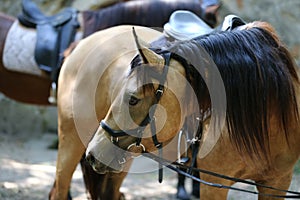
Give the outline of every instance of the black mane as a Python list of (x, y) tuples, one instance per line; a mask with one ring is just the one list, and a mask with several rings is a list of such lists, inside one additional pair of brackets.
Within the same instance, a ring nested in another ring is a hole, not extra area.
[[(200, 62), (200, 66), (204, 67), (209, 67), (203, 58), (203, 49), (208, 53), (217, 67), (224, 82), (227, 103), (226, 120), (231, 140), (235, 143), (239, 151), (245, 151), (252, 157), (260, 157), (266, 155), (269, 148), (269, 141), (270, 121), (271, 117), (275, 117), (279, 129), (284, 131), (287, 137), (289, 124), (298, 120), (298, 112), (293, 81), (298, 82), (298, 77), (295, 69), (296, 66), (287, 49), (276, 41), (268, 31), (260, 28), (250, 28), (252, 29), (238, 31), (217, 33), (203, 36), (190, 41), (180, 42), (168, 48), (168, 50), (185, 58), (189, 58), (188, 60), (192, 63)], [(210, 100), (207, 89), (205, 86), (205, 81), (214, 81), (213, 75), (209, 73), (207, 77), (202, 77), (190, 65), (186, 65), (187, 76), (191, 78), (191, 82), (198, 97), (199, 105)]]

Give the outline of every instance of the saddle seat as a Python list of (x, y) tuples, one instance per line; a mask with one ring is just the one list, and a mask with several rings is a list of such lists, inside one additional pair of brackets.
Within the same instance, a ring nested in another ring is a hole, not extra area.
[(52, 16), (48, 16), (41, 12), (41, 11), (37, 5), (30, 0), (22, 0), (22, 12), (18, 17), (20, 23), (27, 27), (31, 28), (35, 28), (39, 24), (45, 24), (47, 23), (52, 25), (53, 26), (58, 26), (63, 24), (70, 20), (74, 14), (75, 9), (68, 8), (64, 9), (64, 10), (57, 14)]
[(227, 15), (224, 20), (219, 26), (214, 29), (212, 28), (200, 18), (192, 12), (184, 10), (179, 10), (172, 13), (170, 17), (169, 22), (164, 25), (164, 34), (167, 36), (180, 41), (193, 39), (193, 38), (208, 34), (213, 32), (228, 31), (232, 31), (241, 27), (247, 23), (241, 18), (235, 15)]
[(211, 33), (214, 29), (213, 29), (203, 21), (203, 20), (193, 13), (189, 11), (183, 10), (180, 10), (173, 12), (171, 16), (170, 17), (169, 22), (164, 25), (164, 33), (168, 36), (170, 36), (178, 40), (188, 40), (198, 36)]

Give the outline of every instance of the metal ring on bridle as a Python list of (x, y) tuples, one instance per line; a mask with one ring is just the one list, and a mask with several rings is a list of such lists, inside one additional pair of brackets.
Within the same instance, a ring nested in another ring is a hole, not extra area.
[[(136, 145), (136, 143), (133, 143), (127, 147), (127, 149), (129, 152), (131, 148), (134, 147), (141, 148), (142, 151), (139, 153), (142, 153), (146, 151), (145, 146), (144, 145), (140, 143), (139, 145)], [(137, 157), (141, 156), (141, 154), (137, 156), (132, 155), (133, 158), (137, 158)], [(131, 152), (134, 153), (136, 152)]]

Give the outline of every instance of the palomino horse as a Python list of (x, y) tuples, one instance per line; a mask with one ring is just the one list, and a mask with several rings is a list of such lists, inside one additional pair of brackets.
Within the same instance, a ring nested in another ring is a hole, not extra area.
[[(168, 20), (171, 13), (178, 9), (190, 10), (200, 16), (202, 15), (201, 4), (196, 2), (180, 0), (176, 1), (168, 1), (164, 0), (156, 1), (148, 1), (138, 0), (136, 1), (119, 3), (96, 11), (83, 11), (79, 13), (78, 18), (81, 29), (77, 31), (83, 32), (82, 37), (86, 37), (94, 32), (118, 25), (123, 24), (133, 24), (152, 27), (162, 27)], [(0, 91), (10, 98), (21, 102), (39, 105), (49, 105), (48, 98), (51, 81), (48, 75), (42, 72), (38, 74), (24, 73), (21, 71), (6, 70), (12, 66), (5, 66), (3, 62), (3, 52), (8, 34), (9, 31), (13, 24), (18, 21), (13, 17), (0, 13), (0, 53), (1, 57), (0, 68)], [(28, 62), (28, 56), (25, 60), (21, 60), (20, 63)], [(29, 29), (25, 29), (23, 34), (27, 34)], [(24, 29), (18, 23), (16, 27)], [(13, 40), (19, 40), (19, 38), (13, 38)], [(16, 55), (20, 61), (20, 55)], [(25, 44), (25, 46), (31, 45), (33, 44)], [(20, 48), (17, 52), (22, 52)], [(35, 30), (29, 30), (30, 33)], [(155, 13), (163, 13), (159, 15)]]
[[(77, 127), (84, 139), (84, 130), (90, 136), (93, 127), (84, 127), (85, 124), (97, 123), (89, 112), (102, 113), (100, 118), (104, 117), (88, 146), (86, 151), (87, 159), (97, 173), (126, 172), (132, 154), (161, 151), (176, 135), (186, 117), (195, 114), (201, 121), (192, 126), (204, 128), (197, 160), (197, 167), (233, 177), (253, 180), (258, 183), (287, 190), (290, 184), (294, 166), (300, 155), (300, 137), (299, 116), (300, 92), (298, 70), (290, 54), (278, 38), (272, 27), (268, 23), (256, 22), (246, 25), (242, 30), (207, 35), (192, 40), (170, 44), (157, 48), (149, 48), (136, 42), (140, 53), (128, 61), (129, 54), (124, 53), (124, 57), (117, 56), (104, 73), (108, 73), (110, 78), (106, 76), (96, 77), (104, 64), (97, 51), (99, 44), (92, 45), (98, 40), (92, 38), (81, 45), (68, 61), (65, 68), (78, 66), (82, 69), (98, 64), (98, 69), (93, 71), (88, 78), (79, 77), (78, 82), (72, 86), (73, 100), (73, 114), (77, 113)], [(200, 199), (226, 199), (228, 190), (201, 185)], [(114, 72), (118, 68), (119, 85), (117, 89), (110, 87), (92, 87), (87, 91), (87, 83), (94, 79), (109, 83), (116, 83)], [(233, 181), (225, 180), (201, 173), (201, 177), (206, 181), (227, 185), (232, 185)], [(62, 112), (71, 107), (63, 103), (72, 96), (63, 94), (65, 88), (61, 93), (60, 115), (72, 114)], [(259, 193), (284, 195), (284, 192), (275, 191), (258, 186)], [(112, 96), (110, 108), (100, 96)], [(124, 41), (110, 41), (118, 46), (128, 42), (132, 37)], [(272, 199), (272, 197), (259, 196), (259, 199)], [(204, 118), (202, 114), (208, 110), (210, 114)], [(141, 39), (145, 35), (138, 30)], [(106, 117), (102, 115), (107, 110)]]
[[(200, 16), (202, 15), (201, 4), (192, 1), (188, 2), (183, 0), (173, 1), (159, 0), (161, 1), (150, 1), (136, 0), (138, 1), (121, 3), (95, 11), (86, 11), (80, 12), (78, 18), (81, 28), (78, 32), (83, 31), (82, 37), (86, 37), (96, 31), (121, 24), (137, 24), (146, 26), (161, 27), (167, 22), (171, 13), (178, 9), (190, 10)], [(1, 57), (0, 68), (0, 91), (8, 97), (20, 102), (38, 105), (50, 105), (48, 100), (49, 94), (49, 89), (51, 84), (51, 80), (48, 74), (40, 70), (38, 74), (33, 74), (26, 72), (9, 70), (10, 66), (5, 65), (3, 61), (5, 44), (7, 44), (6, 40), (9, 32), (13, 26), (23, 29), (15, 18), (4, 14), (0, 14), (0, 53)], [(65, 188), (68, 188), (68, 184), (60, 184), (61, 177), (52, 191), (52, 196), (55, 196), (55, 189), (61, 185), (63, 186), (62, 195), (57, 195), (65, 197)], [(89, 166), (83, 169), (85, 178), (89, 179), (95, 176), (92, 170), (87, 169)], [(24, 29), (23, 36), (28, 32), (36, 34), (34, 29)], [(28, 56), (26, 60), (19, 63), (19, 67), (28, 62)], [(58, 162), (58, 169), (65, 168)], [(64, 146), (64, 140), (60, 139), (61, 146)], [(58, 153), (61, 154), (65, 151), (64, 147)], [(96, 185), (93, 193), (98, 193)], [(21, 50), (24, 50), (24, 46), (27, 47), (27, 45), (23, 45)], [(67, 182), (71, 179), (65, 178), (66, 182)], [(66, 137), (63, 133), (61, 137)], [(110, 194), (108, 189), (106, 194)], [(164, 13), (159, 15), (155, 13)], [(15, 41), (20, 38), (14, 38)], [(15, 55), (20, 59), (19, 55)], [(59, 170), (56, 174), (60, 174)], [(19, 52), (18, 50), (14, 52)]]

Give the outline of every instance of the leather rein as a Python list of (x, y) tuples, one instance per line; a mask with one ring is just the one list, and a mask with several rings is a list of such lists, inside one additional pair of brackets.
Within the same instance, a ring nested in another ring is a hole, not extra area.
[[(197, 155), (199, 146), (199, 142), (201, 138), (202, 134), (202, 129), (198, 132), (196, 136), (192, 139), (191, 145), (193, 150), (192, 155), (192, 162), (191, 166), (187, 166), (181, 163), (179, 159), (175, 162), (167, 160), (162, 157), (162, 143), (158, 141), (156, 134), (156, 130), (155, 119), (154, 115), (157, 105), (161, 98), (164, 93), (164, 85), (168, 71), (170, 60), (173, 53), (167, 52), (163, 52), (162, 55), (165, 61), (164, 69), (159, 80), (159, 85), (155, 92), (155, 98), (154, 109), (150, 112), (148, 114), (140, 124), (140, 126), (134, 129), (126, 130), (113, 130), (103, 119), (100, 123), (100, 125), (111, 137), (111, 142), (118, 146), (119, 137), (128, 136), (135, 137), (136, 139), (135, 143), (131, 144), (127, 147), (127, 150), (134, 146), (142, 149), (142, 155), (155, 161), (159, 163), (159, 173), (158, 180), (161, 184), (163, 177), (163, 166), (164, 166), (178, 173), (194, 180), (200, 183), (213, 187), (233, 190), (247, 193), (276, 198), (293, 198), (300, 199), (300, 192), (297, 192), (288, 190), (284, 190), (249, 181), (242, 179), (232, 177), (205, 170), (198, 168), (193, 167), (196, 160)], [(209, 182), (206, 181), (193, 175), (192, 176), (193, 172), (203, 173), (220, 178), (236, 182), (239, 182), (254, 186), (261, 187), (280, 192), (284, 192), (294, 194), (292, 195), (276, 195), (268, 193), (260, 193), (255, 191), (243, 189), (231, 186)], [(150, 128), (152, 136), (152, 140), (159, 152), (158, 156), (150, 152), (147, 152), (144, 146), (141, 142), (144, 131), (147, 125), (150, 125)], [(120, 165), (127, 161), (123, 157), (123, 161), (119, 161)]]
[[(300, 192), (293, 191), (280, 189), (249, 181), (242, 179), (232, 177), (202, 169), (200, 168), (196, 168), (191, 166), (187, 166), (178, 162), (173, 162), (153, 154), (149, 152), (146, 152), (142, 154), (142, 155), (155, 161), (162, 164), (164, 166), (178, 173), (194, 180), (200, 183), (213, 187), (233, 190), (252, 194), (256, 194), (260, 196), (264, 196), (276, 198), (289, 198), (300, 199)], [(236, 182), (239, 182), (250, 185), (269, 189), (274, 191), (283, 192), (294, 194), (295, 195), (278, 195), (267, 193), (261, 193), (254, 191), (250, 190), (242, 189), (235, 187), (221, 184), (209, 182), (202, 179), (194, 176), (192, 172), (202, 173), (206, 174), (220, 178)], [(188, 169), (188, 172), (184, 171)]]

